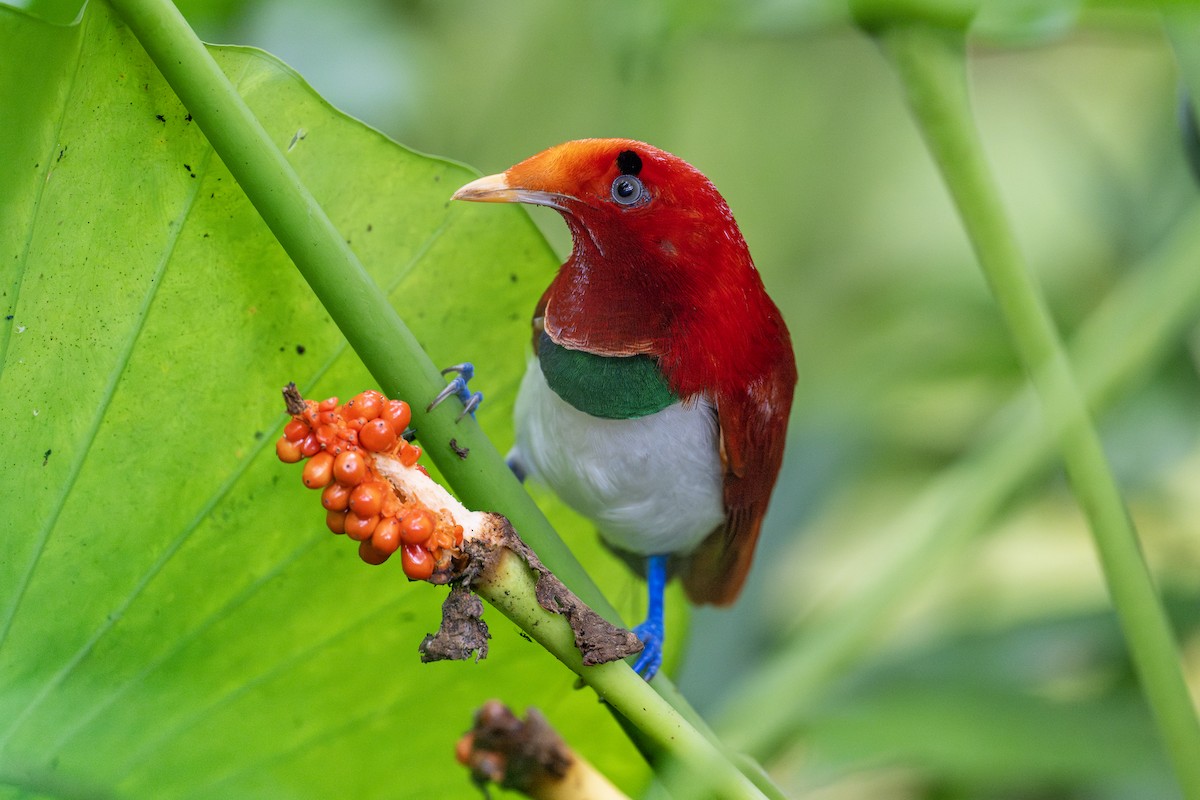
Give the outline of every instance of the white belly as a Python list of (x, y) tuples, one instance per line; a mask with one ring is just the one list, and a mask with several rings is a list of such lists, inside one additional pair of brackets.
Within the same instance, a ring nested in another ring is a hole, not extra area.
[(648, 416), (626, 420), (601, 419), (580, 411), (561, 399), (546, 383), (536, 359), (530, 361), (516, 403), (516, 445), (513, 455), (532, 477), (549, 486), (573, 509), (594, 521), (607, 542), (620, 549), (644, 555), (690, 551), (725, 518), (716, 411), (706, 400), (673, 405)]

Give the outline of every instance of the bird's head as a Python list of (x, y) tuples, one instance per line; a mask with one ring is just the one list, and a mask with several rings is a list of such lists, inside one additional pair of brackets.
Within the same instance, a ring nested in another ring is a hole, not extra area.
[(710, 261), (716, 263), (729, 258), (714, 258), (716, 250), (746, 248), (725, 200), (705, 176), (682, 159), (645, 143), (628, 139), (585, 139), (557, 145), (520, 162), (504, 172), (470, 182), (455, 193), (455, 199), (489, 202), (520, 202), (554, 208), (562, 214), (573, 234), (575, 257), (594, 264), (628, 260), (668, 270), (673, 263), (687, 264), (691, 270)]

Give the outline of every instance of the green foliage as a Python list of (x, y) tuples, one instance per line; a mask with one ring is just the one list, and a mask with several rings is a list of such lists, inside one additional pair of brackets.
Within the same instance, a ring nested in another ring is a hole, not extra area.
[[(0, 527), (0, 794), (171, 796), (447, 796), (468, 793), (466, 773), (453, 762), (453, 743), (483, 700), (498, 695), (518, 708), (534, 703), (595, 762), (621, 782), (637, 784), (641, 763), (609, 715), (547, 653), (520, 638), (504, 618), (492, 615), (493, 657), (476, 664), (419, 665), (415, 645), (437, 625), (441, 592), (406, 584), (396, 564), (368, 569), (351, 546), (324, 531), (318, 500), (272, 452), (282, 421), (279, 387), (293, 379), (312, 397), (359, 390), (373, 382), (188, 115), (129, 33), (102, 4), (91, 4), (81, 25), (57, 28), (0, 8), (3, 95), (16, 145), (2, 157), (6, 207), (0, 243), (5, 314), (0, 399), (16, 421), (3, 455)], [(473, 174), (457, 164), (412, 153), (335, 111), (278, 61), (256, 50), (215, 47), (215, 57), (436, 361), (475, 359), (490, 397), (480, 417), (490, 431), (505, 432), (528, 341), (528, 312), (557, 262), (525, 215), (514, 209), (449, 206), (447, 197)], [(587, 536), (581, 546), (595, 574), (617, 586), (632, 579)]]
[[(680, 682), (690, 698), (713, 709), (728, 743), (764, 760), (787, 789), (828, 798), (1179, 798), (1075, 505), (1054, 468), (1052, 441), (1019, 391), (1025, 380), (950, 204), (875, 45), (845, 24), (850, 11), (971, 27), (970, 88), (988, 159), (1019, 240), (1072, 354), (1158, 582), (1170, 599), (1192, 686), (1197, 685), (1200, 485), (1195, 356), (1200, 219), (1176, 131), (1177, 73), (1157, 16), (1136, 3), (1002, 0), (619, 2), (589, 5), (469, 0), (331, 5), (315, 0), (226, 0), (180, 5), (208, 39), (269, 44), (333, 100), (403, 141), (497, 170), (553, 142), (588, 135), (634, 135), (679, 153), (709, 174), (728, 198), (793, 332), (801, 374), (786, 464), (748, 590), (732, 613), (702, 611)], [(0, 736), (11, 730), (0, 773), (47, 797), (91, 793), (132, 762), (144, 782), (165, 775), (197, 793), (294, 795), (339, 786), (354, 765), (365, 793), (423, 794), (451, 770), (447, 746), (490, 680), (507, 701), (537, 703), (608, 773), (628, 776), (635, 759), (586, 696), (499, 621), (490, 663), (421, 667), (404, 655), (436, 619), (435, 598), (361, 565), (314, 526), (313, 499), (268, 457), (278, 383), (294, 377), (320, 393), (369, 380), (350, 354), (331, 360), (340, 341), (247, 207), (220, 223), (246, 236), (247, 250), (181, 274), (173, 257), (153, 298), (146, 283), (105, 281), (128, 263), (153, 276), (147, 253), (168, 237), (200, 254), (188, 236), (164, 233), (170, 214), (111, 249), (91, 242), (96, 222), (121, 225), (136, 187), (186, 198), (193, 181), (126, 146), (127, 171), (92, 153), (106, 178), (60, 227), (82, 245), (92, 283), (38, 312), (75, 333), (50, 347), (46, 383), (20, 382), (27, 395), (83, 379), (59, 441), (95, 440), (88, 452), (27, 440), (52, 420), (12, 389), (17, 362), (6, 357), (0, 395), (16, 420), (18, 449), (6, 450), (3, 473), (55, 477), (48, 483), (0, 481), (0, 613), (10, 608), (40, 537), (47, 545), (11, 627), (22, 651), (0, 643)], [(498, 208), (446, 211), (447, 232), (481, 232), (483, 255), (436, 255), (461, 240), (444, 234), (418, 259), (429, 226), (384, 240), (378, 220), (402, 226), (414, 189), (394, 187), (394, 202), (368, 199), (403, 153), (302, 94), (336, 122), (337, 138), (307, 136), (289, 153), (380, 283), (465, 259), (528, 268), (514, 288), (445, 268), (425, 275), (438, 282), (463, 278), (467, 305), (396, 303), (440, 363), (474, 357), (488, 398), (480, 422), (503, 446), (529, 306), (554, 263), (521, 214)], [(0, 55), (0, 109), (23, 108), (19, 137), (0, 138), (0, 241), (24, 249), (34, 197), (69, 191), (30, 166), (58, 153), (60, 118), (79, 143), (98, 110), (67, 103), (81, 35), (4, 16), (0, 41), (27, 57)], [(457, 689), (404, 739), (434, 759), (422, 764), (397, 745), (375, 755), (414, 719), (399, 713), (413, 674), (421, 685)], [(641, 591), (600, 553), (580, 551), (590, 570), (631, 619)], [(251, 102), (282, 147), (312, 120), (271, 99), (266, 83)], [(442, 162), (416, 160), (418, 181), (442, 174), (428, 214), (468, 175)], [(47, 335), (19, 305), (7, 354)], [(129, 499), (132, 470), (187, 477)], [(404, 676), (376, 703), (372, 678), (346, 679), (365, 665)], [(173, 303), (192, 334), (166, 324), (167, 286), (193, 282)], [(483, 346), (465, 340), (461, 325), (479, 321), (469, 303), (488, 308)], [(210, 756), (231, 761), (198, 781), (182, 765)], [(175, 424), (161, 403), (220, 409)], [(260, 350), (224, 350), (240, 333), (275, 336)], [(170, 94), (150, 80), (160, 102), (133, 101), (142, 117), (169, 107)], [(263, 56), (218, 49), (222, 63), (266, 65)], [(123, 343), (133, 341), (129, 366), (105, 393)], [(27, 268), (18, 301), (33, 306), (39, 275)], [(113, 325), (125, 307), (125, 327), (97, 339), (85, 323)], [(305, 51), (305, 25), (338, 22)], [(179, 110), (156, 130), (180, 146)], [(1193, 35), (1176, 31), (1177, 55), (1194, 60)], [(80, 466), (72, 492), (61, 480), (73, 453)], [(204, 194), (180, 231), (197, 231)], [(72, 3), (36, 0), (68, 20)], [(147, 378), (132, 399), (124, 383), (136, 371)], [(31, 242), (43, 248), (60, 234), (45, 226)], [(54, 176), (79, 163), (72, 143)], [(98, 94), (104, 125), (121, 115)], [(543, 213), (548, 231), (565, 245), (558, 219)], [(193, 430), (216, 412), (215, 435)], [(214, 164), (196, 179), (218, 189)], [(145, 457), (165, 429), (170, 447)], [(243, 782), (204, 787), (230, 772)], [(287, 298), (288, 311), (259, 299)]]

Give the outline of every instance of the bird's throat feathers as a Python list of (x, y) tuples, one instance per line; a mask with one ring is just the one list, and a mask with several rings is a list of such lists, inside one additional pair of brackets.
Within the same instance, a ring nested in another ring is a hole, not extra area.
[(722, 241), (719, 233), (697, 252), (694, 242), (682, 243), (666, 237), (645, 247), (632, 247), (628, 238), (610, 243), (603, 255), (576, 235), (576, 246), (570, 259), (562, 266), (543, 298), (542, 324), (547, 335), (559, 345), (604, 356), (647, 355), (657, 359), (672, 391), (681, 398), (714, 393), (728, 386), (732, 391), (752, 377), (771, 369), (781, 349), (791, 346), (781, 315), (767, 295), (739, 233), (734, 228), (734, 238)]

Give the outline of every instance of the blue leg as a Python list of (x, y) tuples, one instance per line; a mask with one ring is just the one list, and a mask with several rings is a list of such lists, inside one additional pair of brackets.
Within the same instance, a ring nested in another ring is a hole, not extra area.
[(644, 644), (644, 648), (633, 668), (649, 682), (660, 668), (663, 657), (663, 646), (665, 638), (664, 621), (664, 594), (667, 581), (667, 573), (668, 555), (651, 555), (647, 560), (648, 607), (646, 620), (634, 628), (634, 632)]
[(463, 408), (456, 420), (460, 420), (469, 413), (474, 417), (474, 412), (484, 400), (481, 392), (471, 392), (467, 385), (474, 375), (473, 363), (465, 362), (441, 370), (442, 376), (455, 372), (455, 376), (427, 407), (426, 411), (431, 411), (451, 396), (457, 396), (463, 404)]

